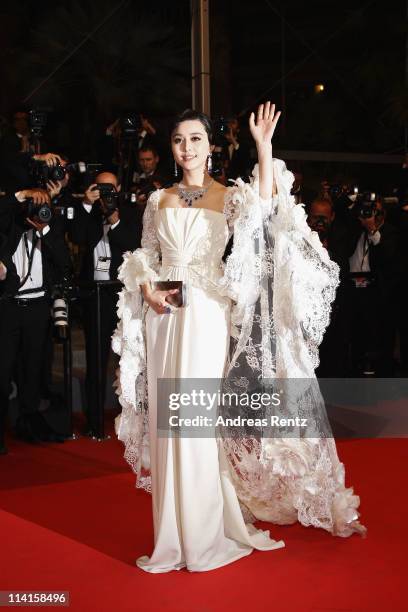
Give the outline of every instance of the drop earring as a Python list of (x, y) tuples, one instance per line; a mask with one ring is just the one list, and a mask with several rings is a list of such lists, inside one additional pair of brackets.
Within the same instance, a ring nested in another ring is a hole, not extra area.
[(207, 161), (207, 170), (210, 174), (211, 173), (212, 167), (212, 156), (211, 152), (208, 156)]
[(174, 160), (174, 175), (177, 179), (178, 173), (178, 168), (176, 160)]

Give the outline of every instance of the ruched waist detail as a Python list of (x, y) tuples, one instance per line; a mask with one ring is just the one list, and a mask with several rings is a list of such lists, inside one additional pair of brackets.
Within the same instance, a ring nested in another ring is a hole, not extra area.
[(177, 280), (190, 281), (198, 286), (203, 286), (203, 282), (207, 281), (212, 286), (218, 282), (223, 273), (220, 263), (213, 262), (213, 263), (192, 260), (191, 257), (184, 257), (179, 255), (169, 256), (166, 255), (162, 260), (162, 264), (160, 274), (160, 278), (168, 280)]
[[(170, 255), (169, 257), (168, 255), (162, 259), (162, 267), (186, 267), (193, 266), (194, 264), (190, 256)], [(195, 265), (198, 266), (197, 262)]]

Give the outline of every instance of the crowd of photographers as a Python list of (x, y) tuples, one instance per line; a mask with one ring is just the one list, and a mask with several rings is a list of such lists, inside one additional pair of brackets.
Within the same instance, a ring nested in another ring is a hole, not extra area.
[[(117, 275), (123, 253), (140, 247), (144, 206), (150, 192), (177, 181), (177, 170), (166, 156), (166, 140), (145, 116), (124, 116), (110, 125), (100, 139), (98, 163), (73, 162), (61, 154), (45, 152), (42, 134), (46, 119), (42, 113), (16, 112), (10, 127), (0, 138), (0, 281), (0, 454), (7, 452), (4, 441), (8, 405), (13, 381), (18, 388), (19, 410), (14, 435), (28, 442), (63, 442), (64, 436), (53, 429), (40, 408), (41, 400), (49, 394), (52, 356), (52, 329), (62, 335), (67, 324), (67, 307), (73, 287), (79, 288), (80, 321), (85, 337), (86, 367), (86, 436), (100, 436), (100, 416), (103, 411), (111, 336), (116, 325)], [(383, 376), (406, 375), (408, 371), (408, 293), (406, 279), (408, 268), (408, 202), (405, 165), (392, 206), (387, 205), (377, 193), (363, 193), (322, 182), (320, 193), (305, 198), (300, 184), (296, 188), (296, 197), (307, 204), (308, 222), (339, 267), (341, 279), (328, 329), (321, 346), (318, 377), (335, 377), (370, 375)], [(247, 176), (252, 165), (249, 148), (241, 141), (238, 120), (230, 119), (216, 122), (216, 142), (212, 157), (212, 174), (225, 185), (228, 180)], [(399, 345), (399, 364), (395, 360), (396, 341)]]

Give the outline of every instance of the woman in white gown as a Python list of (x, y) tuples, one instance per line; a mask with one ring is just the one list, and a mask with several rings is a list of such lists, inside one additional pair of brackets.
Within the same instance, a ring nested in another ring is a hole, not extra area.
[[(243, 340), (246, 318), (254, 299), (249, 293), (261, 294), (244, 270), (251, 256), (247, 249), (254, 236), (248, 228), (271, 218), (273, 180), (282, 193), (285, 187), (273, 175), (271, 141), (279, 116), (269, 102), (259, 107), (257, 117), (251, 114), (250, 127), (258, 152), (259, 176), (250, 186), (227, 188), (212, 180), (207, 169), (212, 147), (211, 125), (207, 116), (188, 110), (177, 119), (172, 134), (172, 152), (183, 173), (182, 182), (169, 189), (155, 191), (149, 199), (144, 216), (142, 248), (126, 255), (119, 275), (125, 286), (119, 301), (119, 324), (113, 340), (113, 348), (120, 356), (119, 396), (123, 411), (116, 421), (116, 432), (126, 446), (125, 456), (137, 474), (137, 485), (152, 492), (154, 547), (152, 555), (137, 558), (138, 567), (153, 574), (185, 568), (191, 571), (205, 571), (221, 567), (257, 550), (273, 550), (284, 546), (284, 542), (271, 539), (268, 531), (257, 530), (250, 522), (257, 518), (282, 523), (301, 522), (323, 527), (335, 534), (345, 536), (364, 529), (357, 520), (358, 497), (344, 487), (344, 475), (332, 442), (317, 440), (269, 440), (257, 454), (256, 444), (239, 449), (236, 442), (224, 444), (214, 437), (157, 436), (157, 379), (221, 379), (232, 365), (238, 368), (237, 349), (233, 363), (230, 358), (231, 333)], [(159, 279), (185, 281), (188, 287), (189, 305), (173, 310), (168, 305), (169, 292), (153, 290), (150, 282)], [(289, 359), (281, 357), (286, 366), (274, 367), (269, 376), (313, 376), (287, 366)], [(233, 251), (224, 270), (222, 257), (230, 235), (236, 229)], [(247, 337), (246, 350), (239, 349), (253, 369), (253, 345)], [(334, 288), (338, 280), (329, 259), (325, 264), (332, 274), (331, 281)], [(321, 306), (329, 306), (334, 291)], [(329, 315), (325, 312), (322, 325), (323, 330)], [(326, 466), (319, 471), (316, 467), (319, 462)], [(304, 220), (300, 220), (302, 231), (306, 231)], [(322, 269), (319, 275), (329, 284)], [(277, 233), (274, 246), (281, 244)], [(288, 236), (288, 227), (280, 232)], [(314, 486), (313, 501), (310, 492)]]

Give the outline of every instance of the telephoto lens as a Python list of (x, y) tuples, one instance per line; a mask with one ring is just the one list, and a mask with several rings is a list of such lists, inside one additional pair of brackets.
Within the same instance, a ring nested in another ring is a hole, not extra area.
[(67, 303), (65, 299), (61, 297), (54, 299), (52, 311), (53, 315), (54, 325), (59, 337), (63, 339), (67, 337), (68, 325), (68, 310)]

